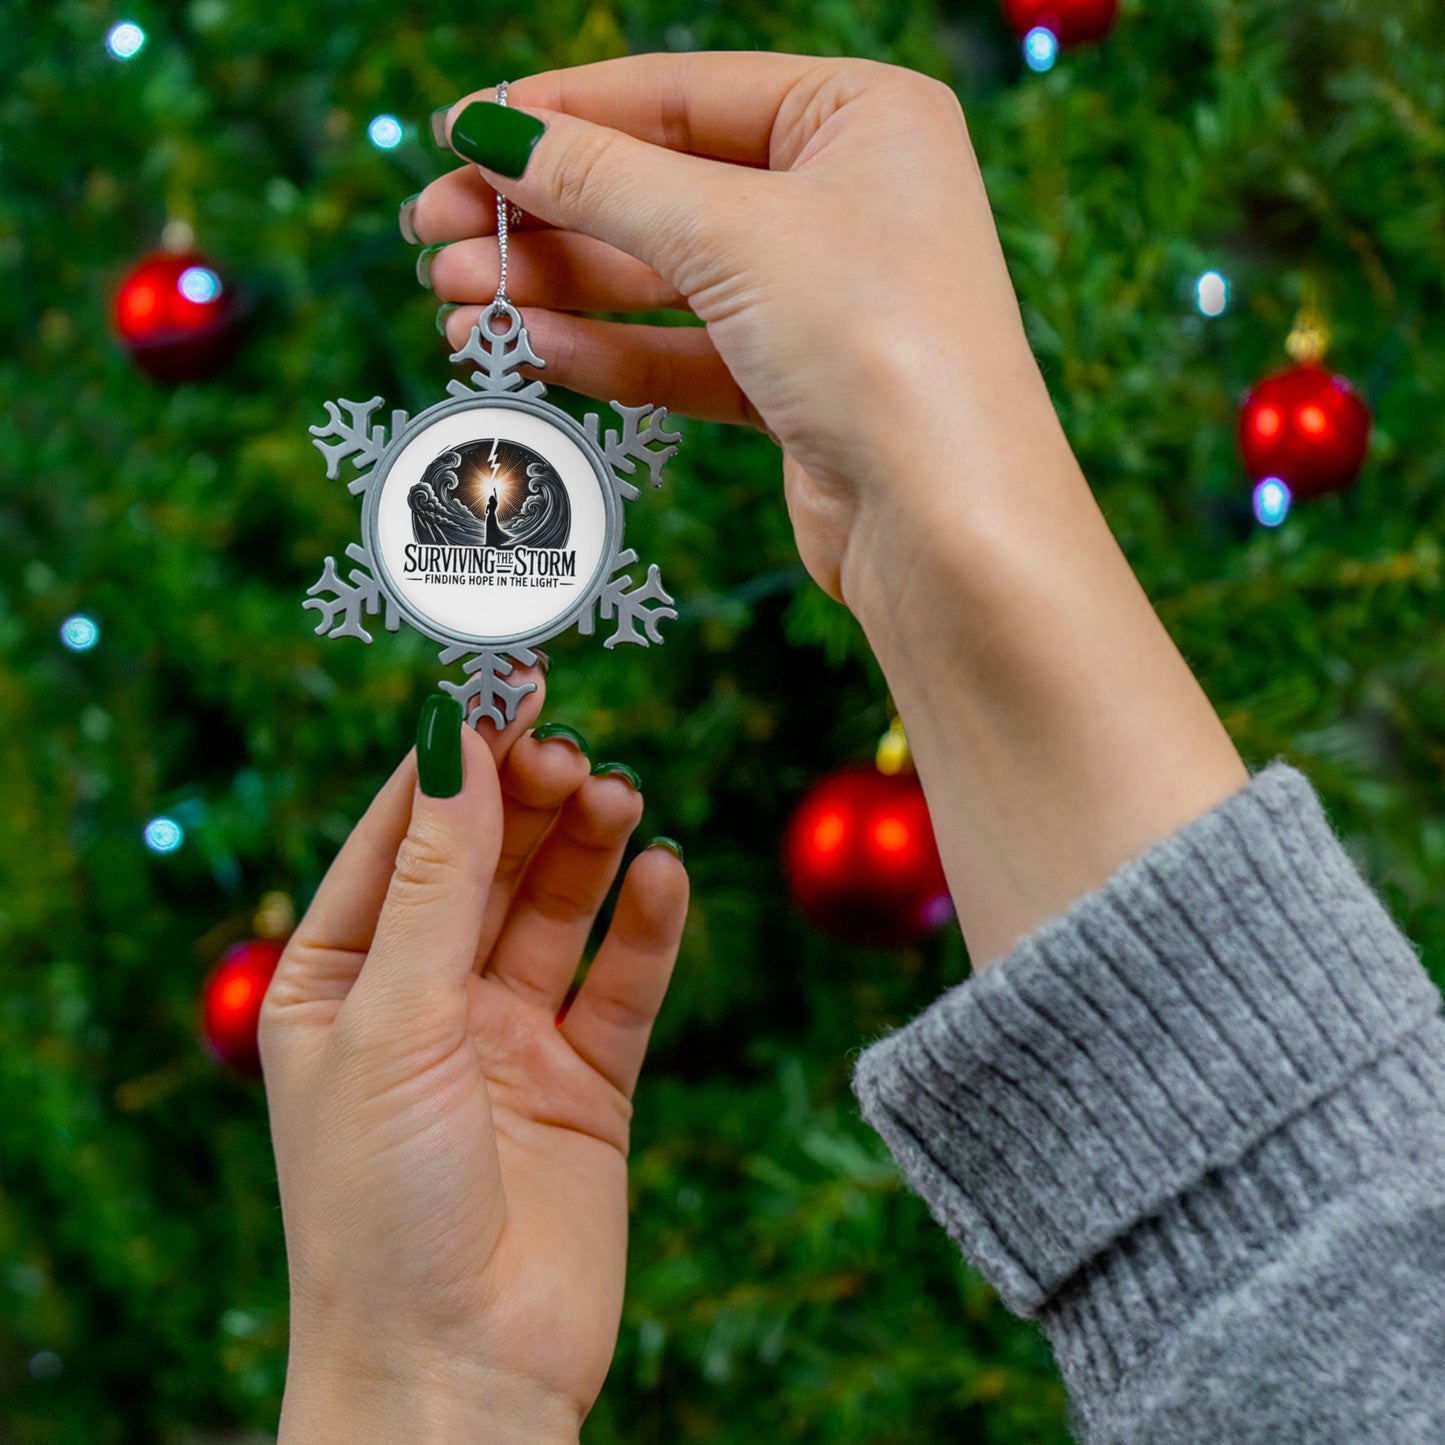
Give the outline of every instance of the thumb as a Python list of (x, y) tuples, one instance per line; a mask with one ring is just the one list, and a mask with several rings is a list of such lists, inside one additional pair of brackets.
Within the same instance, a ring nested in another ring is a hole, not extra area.
[(424, 703), (418, 729), (416, 782), (407, 832), (400, 843), (370, 949), (344, 1008), (355, 1016), (385, 1020), (388, 1028), (428, 1021), (446, 1027), (466, 1019), (467, 984), (501, 847), (502, 805), (495, 760), (475, 730), (463, 726), (461, 705), (448, 695), (435, 694)]
[(449, 145), (459, 156), (477, 163), (485, 180), (528, 213), (553, 225), (599, 239), (649, 265), (685, 294), (693, 294), (709, 280), (692, 269), (716, 232), (717, 217), (752, 213), (757, 193), (770, 179), (769, 173), (681, 153), (560, 111), (471, 100), (448, 116)]

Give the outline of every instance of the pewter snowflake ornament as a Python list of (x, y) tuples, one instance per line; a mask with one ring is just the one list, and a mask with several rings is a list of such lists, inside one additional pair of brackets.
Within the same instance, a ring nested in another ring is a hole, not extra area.
[(603, 645), (661, 643), (660, 622), (677, 616), (654, 563), (638, 586), (628, 570), (639, 561), (635, 551), (623, 548), (623, 504), (640, 495), (631, 478), (643, 465), (657, 487), (682, 438), (665, 427), (666, 408), (610, 403), (622, 427), (603, 432), (598, 414), (587, 415), (582, 426), (544, 399), (544, 384), (520, 375), (522, 365), (543, 368), (516, 308), (499, 299), (481, 318), (452, 362), (476, 365), (468, 380), (448, 383), (449, 397), (412, 418), (393, 409), (389, 428), (371, 419), (384, 400), (326, 402), (328, 425), (309, 429), (334, 481), (346, 460), (358, 474), (347, 485), (362, 498), (361, 542), (345, 549), (353, 566), (343, 578), (332, 556), (302, 606), (320, 613), (316, 634), (373, 641), (362, 619), (382, 614), (386, 630), (397, 631), (402, 620), (444, 646), (441, 663), (462, 662), (466, 680), (438, 684), (461, 702), (469, 725), (488, 717), (500, 730), (514, 719), (520, 702), (536, 685), (507, 682), (516, 666), (536, 663), (535, 647), (572, 626), (591, 636), (599, 619), (616, 627)]

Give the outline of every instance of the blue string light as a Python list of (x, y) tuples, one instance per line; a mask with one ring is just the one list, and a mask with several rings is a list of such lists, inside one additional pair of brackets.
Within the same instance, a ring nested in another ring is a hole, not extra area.
[(177, 281), (178, 290), (188, 300), (194, 303), (203, 304), (216, 300), (222, 292), (223, 286), (219, 276), (209, 268), (198, 266), (192, 266), (183, 271)]
[(135, 57), (143, 48), (148, 37), (140, 26), (130, 21), (122, 21), (111, 28), (106, 37), (106, 48), (113, 57), (120, 60), (129, 60)]
[(183, 844), (185, 833), (179, 822), (169, 817), (161, 816), (152, 819), (146, 826), (144, 834), (146, 845), (153, 851), (160, 854), (168, 854), (177, 850)]
[(1043, 25), (1030, 30), (1024, 41), (1024, 53), (1027, 64), (1034, 72), (1043, 73), (1052, 69), (1057, 59), (1059, 48), (1058, 38), (1053, 31)]
[(404, 134), (401, 122), (394, 115), (382, 114), (373, 118), (368, 127), (368, 136), (372, 144), (379, 149), (390, 150), (400, 145)]
[(99, 625), (90, 617), (77, 613), (66, 619), (60, 629), (60, 637), (65, 647), (74, 652), (85, 652), (90, 650), (98, 643), (100, 635)]
[(1254, 490), (1253, 503), (1256, 518), (1263, 526), (1278, 527), (1288, 514), (1291, 503), (1291, 493), (1286, 483), (1281, 478), (1269, 477), (1261, 481)]

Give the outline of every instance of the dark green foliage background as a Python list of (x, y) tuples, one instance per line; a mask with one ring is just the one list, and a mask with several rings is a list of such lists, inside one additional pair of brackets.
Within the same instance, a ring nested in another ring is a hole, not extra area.
[[(828, 0), (809, 8), (714, 0), (275, 4), (251, 0), (135, 5), (150, 43), (129, 65), (108, 58), (102, 38), (120, 13), (88, 0), (10, 1), (0, 16), (0, 799), (0, 1442), (179, 1442), (228, 1428), (274, 1429), (286, 1369), (286, 1266), (262, 1089), (213, 1067), (196, 1042), (197, 987), (268, 888), (305, 900), (371, 794), (405, 749), (436, 672), (433, 647), (406, 632), (367, 646), (316, 639), (302, 593), (357, 531), (356, 502), (325, 474), (307, 433), (328, 397), (380, 395), (415, 412), (440, 396), (449, 367), (395, 224), (396, 205), (445, 166), (425, 138), (427, 112), (472, 88), (549, 67), (656, 49), (757, 48), (873, 56), (945, 77), (963, 99), (1033, 343), (1074, 445), (1116, 535), (1251, 767), (1282, 754), (1310, 773), (1352, 849), (1438, 977), (1445, 976), (1445, 647), (1439, 620), (1445, 400), (1445, 105), (1435, 8), (1424, 0), (1187, 0), (1127, 5), (1113, 40), (1028, 75), (990, 0)], [(640, 837), (667, 831), (686, 842), (697, 901), (636, 1104), (630, 1282), (617, 1360), (583, 1437), (593, 1444), (1066, 1440), (1063, 1395), (1041, 1336), (1004, 1313), (898, 1176), (846, 1087), (853, 1053), (967, 975), (958, 931), (896, 954), (827, 943), (791, 914), (775, 858), (786, 813), (812, 778), (867, 753), (887, 721), (883, 683), (854, 624), (798, 568), (770, 446), (758, 437), (691, 422), (668, 489), (629, 509), (629, 538), (683, 602), (664, 649), (604, 652), (596, 638), (558, 641), (547, 712), (643, 772), (649, 806)], [(1276, 365), (1307, 275), (1319, 286), (1335, 330), (1332, 361), (1358, 382), (1377, 413), (1371, 457), (1356, 492), (1298, 509), (1278, 531), (1255, 528), (1231, 430), (1242, 389)], [(109, 336), (110, 293), (171, 214), (193, 222), (200, 245), (256, 302), (252, 333), (220, 379), (164, 389), (132, 370)], [(1231, 276), (1235, 305), (1212, 323), (1193, 312), (1192, 281), (1210, 265)], [(165, 810), (188, 824), (188, 845), (163, 859), (141, 846), (144, 821)], [(60, 621), (82, 609), (101, 621), (102, 645), (77, 657), (58, 645)], [(415, 136), (389, 155), (366, 143), (366, 122), (381, 110), (406, 118)], [(63, 1359), (60, 1378), (35, 1380), (27, 1363), (41, 1350)]]

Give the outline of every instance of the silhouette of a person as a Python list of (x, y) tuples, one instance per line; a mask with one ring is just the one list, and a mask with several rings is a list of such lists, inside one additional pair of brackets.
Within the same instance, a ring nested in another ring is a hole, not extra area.
[(485, 545), (489, 547), (510, 548), (513, 541), (502, 528), (497, 519), (497, 510), (498, 504), (496, 491), (494, 489), (489, 496), (485, 516)]

